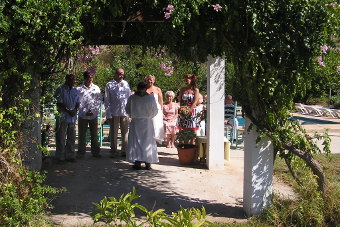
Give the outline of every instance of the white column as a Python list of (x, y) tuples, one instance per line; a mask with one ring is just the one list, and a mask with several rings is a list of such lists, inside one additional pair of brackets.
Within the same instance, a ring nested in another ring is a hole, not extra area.
[[(265, 207), (271, 204), (272, 194), (273, 165), (273, 149), (271, 141), (267, 139), (263, 139), (258, 143), (256, 145), (256, 139), (258, 135), (256, 131), (254, 126), (251, 131), (245, 133), (244, 154), (244, 179), (243, 204), (243, 208), (248, 216), (250, 216), (261, 213)], [(248, 129), (250, 120), (246, 118), (246, 127)]]
[(208, 70), (207, 103), (207, 110), (208, 114), (207, 123), (207, 149), (206, 153), (207, 157), (207, 165), (208, 169), (220, 170), (224, 168), (224, 105), (225, 73), (225, 61), (220, 58), (214, 58), (209, 55), (207, 65)]

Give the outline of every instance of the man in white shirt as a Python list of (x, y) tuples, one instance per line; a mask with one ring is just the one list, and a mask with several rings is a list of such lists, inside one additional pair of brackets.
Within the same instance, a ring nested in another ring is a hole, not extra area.
[(97, 158), (101, 157), (100, 152), (100, 148), (98, 138), (98, 115), (100, 108), (102, 97), (100, 89), (97, 85), (93, 84), (93, 76), (89, 72), (85, 71), (83, 75), (84, 80), (83, 84), (78, 86), (77, 88), (79, 95), (80, 100), (80, 104), (78, 116), (79, 116), (78, 125), (78, 139), (79, 137), (78, 147), (77, 158), (83, 158), (86, 152), (86, 133), (89, 125), (91, 140), (91, 150), (92, 156)]
[(79, 108), (79, 97), (77, 89), (73, 87), (76, 80), (76, 76), (72, 74), (67, 74), (65, 77), (65, 83), (57, 88), (54, 95), (57, 101), (57, 109), (59, 113), (56, 117), (56, 151), (55, 155), (56, 159), (60, 162), (66, 161), (75, 162), (75, 136), (76, 138), (75, 126), (77, 118), (77, 112)]
[(110, 121), (110, 130), (111, 152), (111, 158), (117, 157), (117, 142), (119, 125), (121, 130), (122, 140), (122, 146), (121, 155), (124, 156), (126, 155), (127, 142), (128, 138), (128, 129), (129, 119), (126, 113), (125, 109), (127, 100), (131, 94), (131, 91), (128, 83), (124, 79), (124, 70), (121, 68), (117, 68), (115, 74), (114, 79), (106, 84), (105, 91), (105, 99), (106, 119)]

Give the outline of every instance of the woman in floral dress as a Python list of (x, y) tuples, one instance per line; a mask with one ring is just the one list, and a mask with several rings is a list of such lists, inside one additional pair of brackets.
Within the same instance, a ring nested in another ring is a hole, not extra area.
[[(179, 111), (179, 114), (177, 124), (178, 128), (181, 129), (189, 128), (194, 130), (198, 130), (199, 128), (199, 123), (196, 117), (196, 116), (198, 112), (197, 108), (199, 97), (199, 90), (196, 86), (196, 82), (197, 78), (195, 75), (190, 74), (186, 74), (184, 78), (184, 80), (186, 85), (187, 86), (180, 89), (178, 99), (179, 102), (181, 107)], [(187, 115), (183, 114), (183, 110), (182, 112), (183, 107), (187, 107), (187, 109), (191, 111), (191, 113)]]

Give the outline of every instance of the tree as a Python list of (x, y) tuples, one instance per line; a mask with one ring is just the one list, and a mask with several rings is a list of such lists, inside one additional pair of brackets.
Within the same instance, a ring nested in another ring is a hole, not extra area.
[(203, 93), (206, 93), (206, 86), (207, 82), (206, 73), (206, 68), (205, 64), (199, 62), (183, 61), (174, 55), (170, 55), (166, 49), (167, 48), (159, 49), (152, 47), (144, 48), (141, 46), (125, 46), (117, 45), (115, 46), (98, 46), (101, 50), (99, 54), (86, 63), (80, 62), (76, 63), (76, 69), (81, 68), (80, 70), (75, 70), (76, 74), (81, 74), (86, 68), (96, 66), (97, 68), (96, 73), (95, 82), (101, 89), (103, 92), (107, 82), (113, 79), (114, 71), (116, 67), (122, 67), (125, 71), (125, 78), (129, 83), (131, 88), (134, 89), (140, 81), (144, 80), (145, 76), (152, 74), (156, 76), (156, 85), (160, 87), (162, 91), (171, 90), (177, 93), (178, 89), (184, 85), (183, 76), (187, 73), (192, 73), (198, 76), (198, 86)]
[[(67, 69), (69, 59), (81, 45), (102, 44), (139, 44), (145, 46), (166, 46), (170, 52), (183, 59), (204, 62), (208, 55), (225, 57), (232, 65), (231, 69), (234, 86), (232, 92), (242, 104), (246, 116), (250, 118), (262, 136), (267, 136), (273, 141), (275, 153), (286, 159), (288, 166), (294, 156), (301, 157), (318, 177), (320, 190), (325, 191), (323, 171), (313, 158), (313, 153), (319, 152), (315, 144), (295, 123), (288, 120), (295, 95), (305, 92), (307, 84), (313, 79), (314, 75), (308, 73), (319, 52), (319, 47), (330, 42), (332, 36), (339, 37), (339, 12), (337, 2), (332, 9), (325, 0), (265, 0), (243, 1), (235, 0), (221, 1), (217, 3), (207, 0), (172, 0), (164, 1), (146, 0), (138, 1), (108, 0), (87, 1), (83, 0), (67, 1), (47, 1), (25, 0), (23, 1), (3, 1), (0, 5), (0, 65), (1, 75), (0, 82), (1, 96), (0, 107), (4, 117), (11, 120), (6, 126), (1, 125), (3, 131), (10, 129), (11, 137), (1, 137), (0, 141), (2, 153), (14, 150), (16, 146), (9, 146), (8, 142), (13, 143), (13, 136), (20, 136), (34, 121), (39, 123), (34, 125), (37, 129), (40, 121), (37, 116), (40, 96), (36, 93), (43, 86), (47, 85), (52, 75), (62, 69)], [(24, 106), (19, 115), (17, 111), (20, 103), (28, 104), (28, 108)], [(141, 72), (148, 72), (148, 66), (142, 66)], [(38, 142), (33, 142), (32, 147), (36, 146)], [(156, 64), (150, 59), (150, 64)]]
[(43, 176), (38, 172), (28, 171), (27, 166), (38, 171), (41, 167), (40, 132), (40, 99), (43, 86), (49, 83), (52, 76), (63, 67), (59, 64), (63, 59), (67, 59), (78, 47), (82, 40), (81, 36), (82, 28), (80, 21), (80, 16), (88, 7), (78, 0), (72, 1), (45, 1), (28, 0), (24, 1), (1, 1), (0, 6), (0, 124), (0, 196), (0, 225), (27, 225), (30, 215), (39, 213), (46, 207), (47, 199), (45, 198), (48, 188), (43, 186)]
[(240, 101), (247, 117), (253, 122), (261, 136), (266, 136), (273, 141), (274, 152), (286, 160), (289, 168), (294, 156), (302, 159), (318, 178), (319, 189), (325, 193), (325, 181), (322, 169), (317, 161), (313, 159), (313, 154), (320, 151), (310, 137), (294, 122), (289, 121), (289, 112), (293, 106), (293, 99), (297, 95), (305, 92), (307, 83), (312, 80), (314, 75), (308, 73), (313, 66), (313, 62), (322, 43), (329, 40), (333, 33), (327, 20), (330, 16), (324, 1), (305, 0), (301, 1), (222, 1), (218, 4), (213, 5), (208, 1), (170, 1), (172, 6), (168, 7), (172, 23), (176, 28), (167, 34), (177, 33), (167, 39), (167, 43), (173, 51), (182, 56), (191, 58), (194, 53), (200, 59), (204, 58), (209, 54), (223, 56), (232, 63), (234, 71), (233, 82), (233, 94)]

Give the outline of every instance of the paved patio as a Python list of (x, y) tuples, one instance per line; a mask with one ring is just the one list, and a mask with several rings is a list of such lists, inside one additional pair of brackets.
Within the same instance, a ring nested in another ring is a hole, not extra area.
[[(153, 169), (149, 171), (145, 170), (136, 171), (131, 169), (131, 164), (120, 158), (113, 159), (109, 158), (109, 145), (106, 141), (102, 148), (102, 158), (93, 158), (88, 150), (85, 158), (73, 163), (56, 164), (53, 160), (49, 159), (44, 163), (47, 173), (47, 183), (52, 186), (66, 188), (67, 192), (57, 195), (51, 203), (55, 206), (51, 211), (50, 219), (57, 225), (68, 226), (91, 225), (92, 221), (89, 215), (94, 209), (93, 202), (98, 202), (105, 196), (113, 196), (118, 197), (122, 194), (130, 192), (134, 186), (141, 198), (135, 201), (149, 209), (155, 209), (164, 208), (168, 214), (178, 210), (179, 206), (199, 208), (203, 205), (210, 214), (209, 220), (221, 222), (245, 222), (246, 218), (242, 208), (243, 186), (244, 153), (242, 143), (237, 149), (231, 148), (231, 161), (225, 161), (225, 169), (217, 171), (207, 170), (204, 165), (198, 164), (183, 166), (179, 165), (176, 149), (172, 148), (159, 147), (160, 163), (152, 165)], [(333, 153), (339, 153), (340, 139), (340, 125), (332, 125), (312, 126), (320, 132), (323, 128), (330, 128), (329, 133), (332, 139), (331, 148)], [(273, 189), (284, 196), (292, 198), (293, 194), (289, 187), (274, 178)], [(54, 146), (50, 150), (54, 152)]]

